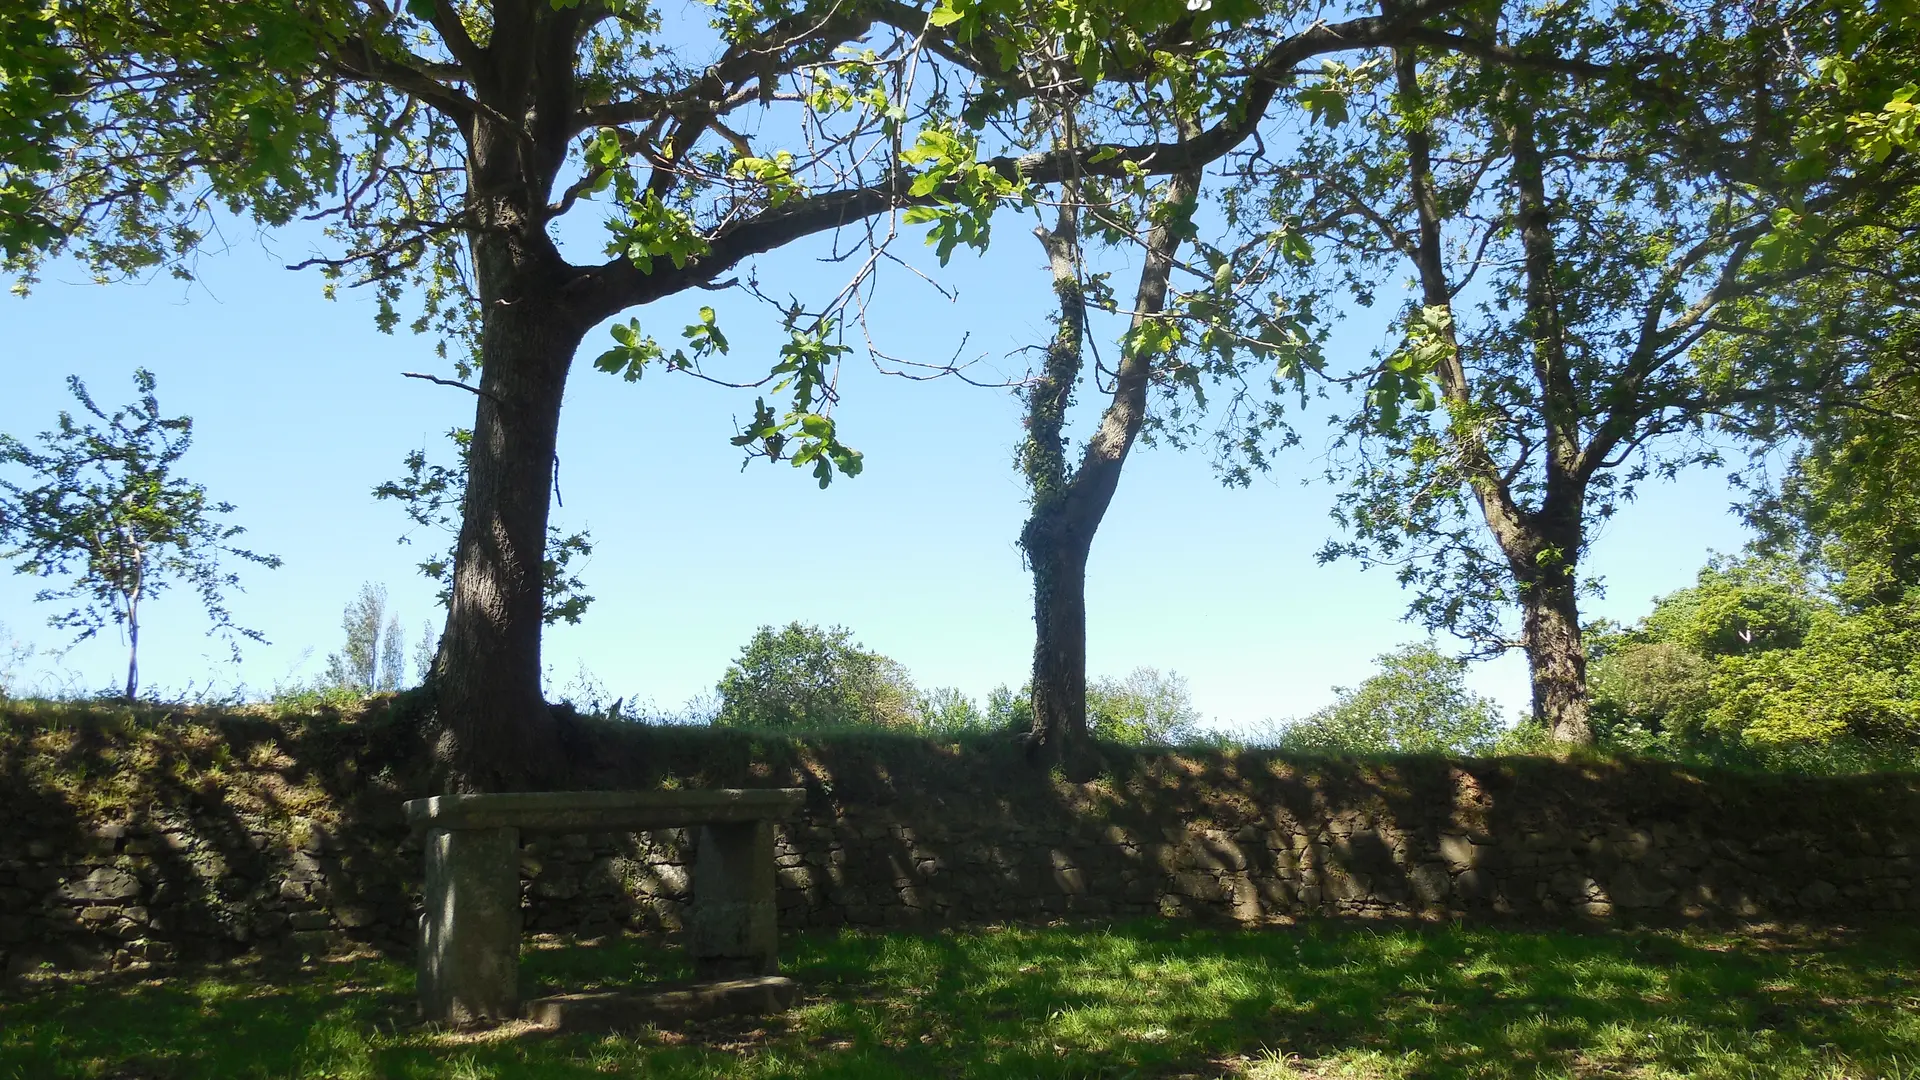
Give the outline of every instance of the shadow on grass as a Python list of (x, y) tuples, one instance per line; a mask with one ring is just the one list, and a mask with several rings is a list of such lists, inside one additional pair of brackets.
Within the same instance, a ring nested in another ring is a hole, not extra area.
[[(126, 977), (31, 985), (0, 1001), (0, 1078), (359, 1078), (812, 1077), (1439, 1076), (1909, 1077), (1920, 1064), (1920, 931), (1906, 926), (1834, 935), (1638, 931), (1528, 933), (1509, 929), (1323, 924), (1263, 931), (1215, 930), (1179, 922), (909, 933), (802, 934), (789, 943), (787, 970), (804, 984), (803, 1003), (783, 1017), (640, 1031), (629, 1036), (445, 1035), (412, 1022), (410, 971), (389, 960), (365, 959), (294, 970), (236, 966), (197, 969), (159, 982)], [(528, 951), (524, 975), (529, 989), (571, 989), (678, 974), (678, 955), (622, 938), (593, 947)]]

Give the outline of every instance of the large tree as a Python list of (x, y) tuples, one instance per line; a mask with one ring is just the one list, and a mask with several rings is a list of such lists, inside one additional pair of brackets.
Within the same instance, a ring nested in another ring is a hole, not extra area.
[[(73, 253), (104, 275), (191, 271), (192, 254), (225, 211), (276, 227), (306, 216), (324, 222), (335, 247), (309, 261), (335, 281), (368, 285), (381, 295), (383, 327), (403, 321), (443, 335), (472, 381), (476, 412), (450, 610), (437, 664), (438, 706), (455, 783), (478, 787), (519, 784), (551, 762), (557, 747), (540, 693), (541, 571), (558, 422), (568, 369), (587, 331), (617, 313), (720, 280), (746, 259), (811, 235), (851, 227), (857, 244), (881, 244), (893, 230), (861, 221), (918, 203), (940, 244), (983, 243), (994, 205), (1073, 170), (1092, 175), (1176, 172), (1244, 141), (1299, 58), (1330, 47), (1377, 44), (1460, 3), (1435, 0), (1390, 18), (1322, 19), (1320, 10), (1251, 4), (946, 4), (932, 10), (892, 0), (725, 5), (702, 27), (635, 0), (341, 0), (216, 3), (103, 0), (40, 8), (7, 27), (0, 64), (47, 80), (9, 79), (0, 193), (16, 211), (0, 221), (0, 246), (23, 283), (48, 254)], [(1236, 25), (1237, 53), (1208, 68), (1224, 107), (1197, 136), (1172, 145), (1154, 139), (987, 157), (961, 126), (1021, 113), (1024, 89), (1006, 78), (1019, 56), (994, 26), (1008, 19), (1047, 23), (1068, 40), (1078, 76), (1150, 89), (1193, 26)], [(853, 284), (812, 312), (790, 309), (775, 376), (792, 395), (790, 407), (759, 406), (742, 442), (771, 456), (813, 466), (823, 481), (858, 464), (828, 417), (837, 315)], [(726, 350), (712, 317), (688, 327), (688, 348), (668, 351), (633, 322), (600, 365), (635, 378), (650, 363), (690, 369)], [(583, 259), (566, 220), (581, 215), (604, 224), (606, 245)]]
[[(1347, 428), (1350, 491), (1337, 514), (1349, 535), (1326, 552), (1394, 565), (1417, 593), (1412, 612), (1428, 626), (1459, 632), (1486, 652), (1523, 647), (1530, 663), (1535, 717), (1562, 743), (1591, 741), (1578, 599), (1591, 522), (1609, 516), (1643, 478), (1719, 460), (1714, 435), (1733, 417), (1765, 404), (1797, 401), (1843, 381), (1846, 368), (1829, 354), (1781, 350), (1735, 359), (1702, 343), (1731, 332), (1744, 305), (1812, 279), (1853, 273), (1840, 254), (1870, 241), (1877, 212), (1910, 166), (1891, 159), (1816, 175), (1794, 174), (1782, 120), (1821, 89), (1797, 56), (1827, 25), (1798, 8), (1789, 11), (1645, 13), (1618, 28), (1622, 43), (1651, 42), (1701, 76), (1680, 93), (1655, 83), (1598, 79), (1582, 65), (1524, 70), (1478, 57), (1408, 47), (1368, 74), (1373, 92), (1352, 123), (1307, 141), (1297, 159), (1270, 175), (1287, 198), (1328, 222), (1348, 285), (1366, 299), (1392, 286), (1383, 277), (1413, 271), (1414, 294), (1401, 310), (1399, 342), (1371, 373), (1364, 403)], [(1505, 24), (1498, 30), (1516, 52), (1536, 48), (1529, 36), (1567, 33), (1556, 15), (1532, 25)], [(1783, 238), (1782, 222), (1819, 219), (1819, 227)]]
[[(1320, 366), (1323, 332), (1315, 291), (1293, 292), (1287, 270), (1312, 262), (1311, 225), (1293, 206), (1270, 216), (1235, 178), (1259, 177), (1303, 117), (1336, 109), (1360, 73), (1373, 70), (1394, 46), (1465, 55), (1494, 71), (1567, 72), (1641, 87), (1665, 41), (1644, 35), (1610, 43), (1605, 29), (1635, 17), (1635, 9), (1569, 25), (1539, 27), (1525, 49), (1509, 48), (1492, 29), (1501, 3), (1447, 4), (1437, 19), (1410, 5), (1384, 5), (1373, 23), (1385, 32), (1299, 35), (1264, 47), (1267, 57), (1291, 56), (1294, 94), (1241, 96), (1217, 71), (1238, 68), (1245, 38), (1196, 21), (1163, 47), (1162, 94), (1140, 95), (1128, 84), (1091, 81), (1076, 69), (1073, 37), (1050, 23), (996, 22), (994, 34), (1020, 58), (1004, 78), (1032, 100), (1028, 132), (1063, 153), (1111, 138), (1114, 127), (1151, 130), (1154, 141), (1186, 147), (1189, 165), (1158, 184), (1140, 168), (1111, 177), (1071, 170), (1034, 194), (1052, 213), (1035, 231), (1045, 252), (1058, 308), (1055, 331), (1024, 391), (1026, 433), (1018, 457), (1032, 505), (1019, 540), (1032, 572), (1035, 630), (1030, 747), (1059, 749), (1086, 735), (1086, 570), (1091, 548), (1133, 446), (1146, 434), (1178, 446), (1205, 441), (1223, 450), (1229, 478), (1243, 482), (1292, 436), (1281, 421), (1283, 399)], [(1069, 413), (1089, 396), (1102, 401), (1094, 431), (1070, 452)], [(1216, 138), (1209, 125), (1234, 116), (1264, 137), (1246, 146)], [(1105, 320), (1119, 339), (1111, 365), (1101, 360), (1097, 341)], [(1393, 163), (1355, 162), (1356, 171), (1390, 172)], [(1243, 15), (1213, 6), (1208, 13), (1242, 26)]]

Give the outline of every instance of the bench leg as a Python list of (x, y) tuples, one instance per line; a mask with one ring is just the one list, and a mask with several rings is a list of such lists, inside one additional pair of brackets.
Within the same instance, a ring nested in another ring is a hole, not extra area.
[(426, 839), (426, 867), (418, 987), (423, 1017), (430, 1021), (459, 1024), (512, 1019), (518, 1016), (518, 968), (521, 928), (518, 829), (433, 830)]
[(697, 976), (705, 979), (778, 973), (773, 823), (759, 822), (708, 825), (701, 828), (695, 860), (689, 945)]

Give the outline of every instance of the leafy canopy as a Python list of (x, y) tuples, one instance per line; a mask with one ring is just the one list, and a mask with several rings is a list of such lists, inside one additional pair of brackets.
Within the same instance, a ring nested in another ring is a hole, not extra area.
[(917, 724), (917, 696), (904, 668), (891, 659), (861, 647), (846, 627), (823, 628), (795, 621), (782, 628), (760, 627), (716, 684), (721, 703), (714, 724), (725, 726), (804, 730), (845, 727), (908, 727)]
[(1335, 688), (1337, 702), (1280, 729), (1274, 745), (1287, 752), (1324, 754), (1367, 754), (1400, 753), (1473, 755), (1490, 752), (1504, 729), (1496, 703), (1472, 692), (1464, 684), (1464, 664), (1441, 653), (1431, 641), (1405, 645), (1376, 659), (1379, 671), (1354, 688)]
[(1649, 617), (1627, 630), (1607, 628), (1594, 637), (1596, 658), (1589, 671), (1596, 719), (1605, 739), (1641, 752), (1684, 753), (1725, 744), (1767, 747), (1847, 744), (1884, 747), (1920, 746), (1920, 589), (1910, 589), (1893, 600), (1851, 605), (1825, 591), (1800, 563), (1773, 556), (1712, 563), (1701, 571), (1698, 584), (1660, 599)]
[[(458, 535), (458, 516), (465, 503), (467, 466), (472, 437), (471, 429), (455, 428), (446, 433), (455, 450), (455, 462), (450, 466), (431, 461), (424, 449), (409, 452), (403, 460), (404, 475), (374, 487), (375, 499), (398, 501), (414, 526), (445, 534), (450, 550), (417, 563), (419, 573), (440, 585), (438, 598), (443, 607), (452, 601), (454, 546)], [(589, 529), (566, 534), (550, 521), (541, 565), (542, 617), (545, 626), (561, 622), (577, 625), (594, 599), (586, 590), (573, 560), (591, 557), (593, 545)], [(411, 531), (398, 538), (401, 544), (411, 543)]]

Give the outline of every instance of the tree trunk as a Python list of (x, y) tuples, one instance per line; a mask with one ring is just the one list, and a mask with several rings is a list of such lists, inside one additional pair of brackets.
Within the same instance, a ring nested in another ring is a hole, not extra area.
[(457, 545), (451, 605), (436, 664), (437, 704), (443, 736), (441, 758), (450, 768), (449, 785), (459, 790), (506, 790), (540, 785), (560, 764), (554, 726), (541, 692), (542, 570), (559, 418), (568, 370), (584, 331), (567, 309), (539, 287), (485, 288), (483, 269), (484, 326), (482, 335), (480, 395), (470, 452), (463, 523)]
[(138, 681), (137, 655), (139, 642), (138, 595), (129, 598), (128, 609), (128, 629), (129, 657), (125, 690), (126, 699), (130, 702), (136, 700)]
[(1036, 636), (1032, 670), (1032, 720), (1029, 751), (1053, 756), (1084, 741), (1088, 731), (1086, 697), (1086, 567), (1091, 530), (1081, 540), (1055, 522), (1034, 518), (1023, 533), (1022, 544), (1031, 565), (1034, 584), (1034, 620)]
[[(1074, 191), (1065, 195), (1057, 229), (1038, 234), (1049, 255), (1061, 315), (1044, 374), (1029, 392), (1028, 441), (1021, 454), (1035, 505), (1020, 539), (1034, 575), (1035, 630), (1030, 751), (1058, 757), (1086, 739), (1087, 731), (1085, 568), (1093, 539), (1115, 494), (1124, 463), (1146, 417), (1147, 393), (1154, 365), (1164, 358), (1155, 350), (1130, 345), (1123, 348), (1110, 399), (1076, 469), (1067, 473), (1061, 430), (1082, 366), (1086, 318)], [(1133, 307), (1132, 330), (1136, 332), (1164, 312), (1180, 233), (1165, 220), (1149, 229)], [(1196, 197), (1199, 173), (1190, 171), (1171, 176), (1164, 200), (1169, 207), (1188, 208)]]
[(544, 210), (567, 148), (567, 119), (577, 104), (571, 64), (578, 5), (495, 5), (495, 29), (484, 55), (492, 76), (477, 87), (487, 108), (475, 111), (467, 134), (468, 240), (481, 318), (478, 397), (448, 618), (436, 665), (436, 706), (449, 788), (472, 791), (539, 788), (560, 775), (561, 747), (542, 693), (543, 568), (559, 418), (570, 364), (592, 320), (565, 299), (577, 272), (565, 262), (546, 231)]
[(1530, 671), (1533, 709), (1536, 720), (1544, 725), (1554, 743), (1583, 746), (1593, 743), (1586, 686), (1586, 657), (1579, 619), (1572, 567), (1565, 572), (1549, 572), (1522, 587), (1523, 629)]
[[(1534, 715), (1557, 743), (1589, 746), (1592, 741), (1585, 682), (1585, 658), (1577, 607), (1577, 561), (1583, 548), (1586, 477), (1579, 445), (1578, 392), (1572, 378), (1555, 280), (1556, 262), (1541, 163), (1529, 123), (1522, 121), (1509, 127), (1519, 208), (1518, 221), (1526, 258), (1527, 327), (1545, 431), (1545, 494), (1540, 509), (1528, 510), (1516, 499), (1511, 475), (1490, 452), (1483, 434), (1469, 424), (1458, 446), (1467, 479), (1489, 530), (1505, 557), (1520, 592), (1524, 642), (1531, 674)], [(1451, 312), (1454, 292), (1444, 262), (1441, 201), (1434, 185), (1432, 137), (1423, 125), (1409, 124), (1405, 133), (1409, 178), (1418, 231), (1412, 256), (1420, 277), (1423, 304)], [(1434, 370), (1450, 412), (1456, 415), (1479, 408), (1451, 320), (1442, 333), (1448, 347)], [(1398, 91), (1407, 102), (1422, 101), (1416, 54), (1410, 49), (1395, 50)]]

